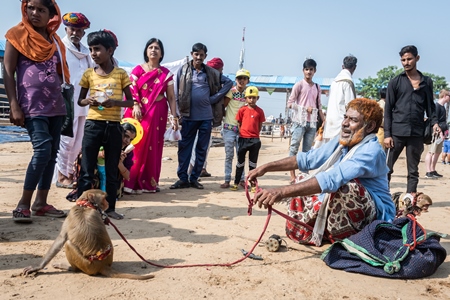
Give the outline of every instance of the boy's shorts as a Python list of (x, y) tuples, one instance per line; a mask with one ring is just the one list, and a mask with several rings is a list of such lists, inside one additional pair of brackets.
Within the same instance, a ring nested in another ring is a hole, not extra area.
[(449, 139), (445, 139), (447, 140), (444, 140), (443, 145), (444, 143), (443, 148), (443, 152), (446, 153), (450, 153), (450, 141)]
[(444, 142), (442, 142), (438, 144), (434, 143), (430, 144), (428, 150), (428, 152), (434, 154), (443, 152), (442, 151)]

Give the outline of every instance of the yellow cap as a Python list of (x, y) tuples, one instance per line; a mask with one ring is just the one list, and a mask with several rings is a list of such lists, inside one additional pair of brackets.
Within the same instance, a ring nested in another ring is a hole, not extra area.
[(245, 97), (253, 96), (257, 97), (259, 96), (259, 92), (257, 88), (254, 86), (250, 86), (246, 88), (245, 93)]
[(244, 69), (239, 69), (241, 70), (238, 70), (235, 76), (236, 77), (244, 76), (249, 78), (250, 80), (250, 72), (248, 70)]

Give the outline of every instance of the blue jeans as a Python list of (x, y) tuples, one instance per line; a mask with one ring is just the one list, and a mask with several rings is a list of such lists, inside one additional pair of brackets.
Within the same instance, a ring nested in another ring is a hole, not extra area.
[[(231, 177), (233, 165), (232, 163), (233, 161), (235, 148), (236, 150), (236, 155), (238, 152), (238, 143), (239, 133), (235, 132), (232, 130), (227, 129), (223, 129), (222, 134), (224, 142), (225, 154), (225, 182), (229, 182), (231, 181)], [(241, 180), (242, 182), (245, 178), (245, 175), (243, 171), (242, 175)]]
[(116, 202), (117, 190), (119, 185), (118, 174), (119, 176), (118, 166), (122, 149), (122, 134), (123, 130), (119, 122), (86, 120), (82, 145), (82, 156), (80, 177), (78, 181), (78, 198), (85, 191), (91, 189), (94, 177), (94, 172), (97, 167), (97, 160), (100, 147), (103, 145), (105, 157), (106, 191), (107, 195), (106, 199), (109, 205), (108, 211), (114, 211)]
[[(177, 175), (182, 182), (197, 181), (200, 175), (205, 162), (212, 129), (212, 120), (206, 120), (194, 121), (183, 119), (182, 126), (180, 131), (182, 138), (178, 143), (178, 164)], [(198, 131), (198, 138), (195, 151), (196, 160), (190, 176), (187, 173), (192, 153), (194, 142)]]
[(33, 191), (38, 187), (38, 190), (49, 190), (50, 188), (56, 161), (57, 154), (59, 147), (62, 123), (63, 123), (64, 116), (47, 117), (42, 116), (25, 118), (25, 125), (31, 140), (33, 148), (33, 155), (27, 169), (24, 184), (24, 190)]
[(293, 123), (291, 130), (292, 135), (290, 147), (289, 152), (289, 156), (295, 156), (298, 152), (301, 140), (303, 140), (302, 145), (302, 152), (306, 152), (310, 150), (312, 146), (315, 136), (316, 132), (316, 128), (311, 128), (309, 122), (307, 122), (306, 126), (301, 126), (297, 123)]

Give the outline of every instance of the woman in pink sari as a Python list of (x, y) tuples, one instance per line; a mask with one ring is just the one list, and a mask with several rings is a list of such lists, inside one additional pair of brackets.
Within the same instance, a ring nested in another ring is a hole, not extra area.
[(170, 110), (174, 116), (174, 130), (178, 130), (178, 119), (176, 116), (176, 107), (173, 76), (167, 68), (160, 66), (162, 60), (164, 55), (164, 48), (162, 42), (156, 38), (152, 38), (147, 43), (144, 50), (144, 57), (145, 63), (137, 66), (131, 72), (130, 79), (132, 83), (131, 88), (134, 100), (134, 106), (125, 110), (124, 117), (132, 117), (140, 121), (144, 131), (144, 135), (142, 139), (136, 146), (134, 153), (134, 163), (130, 171), (130, 179), (124, 182), (124, 192), (131, 194), (139, 194), (143, 192), (151, 193), (160, 191), (158, 187), (161, 169), (164, 138), (168, 114), (168, 105), (170, 106)]

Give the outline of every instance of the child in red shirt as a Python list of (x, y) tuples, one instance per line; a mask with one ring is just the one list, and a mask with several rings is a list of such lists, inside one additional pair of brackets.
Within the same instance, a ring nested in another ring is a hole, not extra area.
[[(261, 146), (261, 142), (259, 136), (262, 126), (262, 124), (265, 120), (264, 111), (259, 107), (256, 104), (259, 98), (259, 93), (257, 88), (253, 86), (249, 86), (245, 91), (245, 97), (247, 104), (239, 109), (236, 118), (239, 124), (238, 153), (238, 159), (236, 167), (235, 178), (234, 184), (230, 188), (231, 190), (236, 191), (238, 190), (238, 186), (244, 169), (246, 152), (249, 152), (249, 170), (256, 169), (258, 157)], [(254, 192), (254, 187), (252, 187), (252, 192)]]

